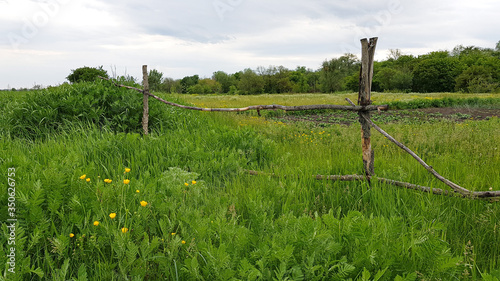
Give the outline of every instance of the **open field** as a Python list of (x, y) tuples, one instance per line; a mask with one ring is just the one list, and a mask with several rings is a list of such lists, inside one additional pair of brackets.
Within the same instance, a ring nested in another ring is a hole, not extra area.
[[(289, 106), (296, 105), (325, 104), (335, 104), (348, 105), (344, 98), (348, 98), (355, 102), (357, 101), (358, 93), (351, 93), (337, 94), (274, 94), (238, 96), (224, 95), (195, 95), (177, 94), (172, 96), (184, 99), (185, 101), (201, 107), (239, 107), (253, 105), (277, 104)], [(453, 93), (411, 93), (407, 94), (395, 93), (378, 93), (374, 92), (372, 95), (372, 101), (376, 104), (383, 104), (396, 101), (406, 102), (419, 99), (432, 99), (455, 98), (459, 99), (476, 98), (500, 98), (500, 94), (491, 93), (489, 94), (475, 94)]]
[[(152, 100), (152, 132), (147, 137), (135, 132), (116, 132), (130, 128), (126, 119), (113, 119), (113, 125), (96, 126), (76, 119), (62, 118), (51, 110), (36, 106), (42, 112), (60, 123), (54, 128), (39, 120), (40, 130), (25, 130), (21, 121), (14, 121), (9, 114), (23, 105), (24, 97), (0, 106), (4, 111), (0, 120), (1, 221), (0, 260), (3, 280), (380, 280), (471, 280), (500, 278), (500, 222), (500, 202), (434, 195), (373, 182), (371, 186), (364, 182), (335, 182), (315, 179), (314, 175), (362, 174), (360, 127), (350, 116), (336, 123), (340, 113), (312, 112), (316, 118), (328, 118), (328, 123), (310, 119), (307, 114), (285, 114), (281, 112), (239, 113), (197, 112), (168, 107)], [(442, 175), (472, 191), (500, 190), (500, 119), (494, 116), (500, 106), (465, 106), (465, 109), (488, 108), (493, 114), (478, 119), (460, 112), (452, 117), (434, 115), (421, 118), (426, 113), (400, 112), (392, 118), (373, 119), (385, 130), (413, 150)], [(375, 151), (375, 172), (377, 176), (438, 188), (448, 189), (408, 155), (374, 131), (371, 143)], [(259, 104), (297, 105), (326, 103), (345, 104), (344, 97), (356, 100), (356, 95), (195, 96), (162, 94), (162, 98), (207, 107), (236, 107)], [(13, 233), (5, 222), (9, 217), (8, 177), (15, 180), (15, 273), (9, 273), (8, 255), (12, 251), (7, 239)], [(446, 94), (412, 95), (381, 94), (373, 93), (374, 100), (379, 104), (398, 100), (405, 102), (417, 99), (451, 97)], [(58, 93), (75, 108), (84, 99), (69, 99), (73, 91)], [(255, 170), (275, 174), (279, 177), (249, 175), (245, 170)], [(473, 95), (482, 98), (498, 98), (498, 95)], [(470, 96), (454, 93), (451, 98), (457, 99)], [(8, 175), (11, 167), (15, 169), (15, 176)], [(23, 122), (37, 121), (24, 116)], [(41, 136), (45, 129), (52, 134)]]

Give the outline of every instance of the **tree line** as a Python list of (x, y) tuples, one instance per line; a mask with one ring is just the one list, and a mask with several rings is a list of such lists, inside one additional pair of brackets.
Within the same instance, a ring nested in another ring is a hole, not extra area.
[[(390, 51), (386, 60), (374, 62), (374, 74), (372, 86), (372, 91), (383, 92), (453, 92), (476, 93), (500, 92), (500, 40), (494, 49), (471, 46), (466, 47), (459, 45), (450, 51), (436, 51), (418, 56), (404, 54), (398, 49)], [(290, 93), (328, 93), (344, 91), (355, 92), (359, 90), (359, 82), (360, 60), (355, 54), (346, 54), (341, 57), (323, 61), (320, 67), (315, 70), (301, 66), (291, 69), (281, 66), (259, 67), (255, 70), (248, 68), (232, 74), (221, 71), (214, 72), (211, 78), (200, 78), (199, 75), (187, 76), (181, 79), (166, 78), (162, 72), (154, 69), (148, 72), (150, 90), (155, 91), (191, 94), (237, 94), (244, 95), (265, 93), (269, 94)], [(107, 77), (107, 73), (101, 68), (87, 68), (84, 72), (79, 69), (75, 70), (66, 78), (72, 83), (88, 79), (88, 71), (93, 71)], [(136, 82), (135, 78), (128, 76), (119, 78), (131, 82)], [(81, 75), (74, 74), (82, 71)]]

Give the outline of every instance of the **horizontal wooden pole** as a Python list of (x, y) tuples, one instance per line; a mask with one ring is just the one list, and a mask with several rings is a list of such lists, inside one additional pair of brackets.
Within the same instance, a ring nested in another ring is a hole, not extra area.
[[(438, 195), (456, 196), (476, 198), (491, 198), (500, 197), (500, 191), (484, 191), (472, 192), (468, 194), (463, 194), (451, 192), (438, 188), (433, 188), (390, 179), (382, 178), (373, 176), (370, 180), (375, 180), (385, 184), (394, 185), (394, 186), (403, 187), (407, 189), (417, 190)], [(355, 175), (318, 175), (314, 176), (315, 179), (320, 180), (343, 181), (365, 181), (368, 179), (363, 175)], [(250, 170), (244, 170), (251, 175), (266, 175), (275, 177), (279, 177), (276, 175), (258, 171)]]
[[(329, 104), (312, 105), (294, 106), (274, 105), (260, 105), (250, 106), (239, 108), (206, 108), (182, 105), (175, 103), (167, 101), (155, 95), (148, 92), (147, 94), (153, 98), (165, 104), (185, 109), (201, 111), (226, 112), (239, 112), (251, 110), (274, 110), (278, 109), (286, 111), (302, 111), (306, 110), (329, 109), (333, 110), (360, 111), (388, 111), (388, 105), (380, 105), (358, 106), (337, 105)], [(117, 86), (135, 90), (144, 93), (144, 91), (138, 88), (118, 84), (108, 78), (100, 77), (102, 79), (110, 81)]]

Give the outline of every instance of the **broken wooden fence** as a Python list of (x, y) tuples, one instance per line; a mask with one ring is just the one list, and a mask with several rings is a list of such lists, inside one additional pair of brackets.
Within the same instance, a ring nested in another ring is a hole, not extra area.
[[(371, 111), (388, 111), (388, 105), (371, 105), (371, 89), (373, 74), (373, 66), (375, 49), (378, 37), (368, 39), (361, 39), (362, 50), (362, 54), (359, 84), (358, 105), (354, 104), (351, 100), (346, 99), (351, 106), (326, 104), (316, 105), (293, 106), (273, 105), (260, 105), (237, 108), (205, 108), (182, 105), (167, 101), (149, 92), (148, 74), (146, 65), (142, 67), (143, 75), (143, 89), (118, 84), (110, 79), (101, 77), (101, 79), (109, 80), (117, 86), (135, 90), (143, 93), (143, 117), (142, 124), (144, 135), (148, 134), (149, 105), (147, 100), (151, 97), (165, 104), (185, 109), (203, 111), (234, 112), (239, 112), (251, 110), (257, 110), (260, 116), (260, 110), (274, 110), (278, 109), (286, 111), (299, 111), (317, 109), (324, 109), (354, 111), (358, 113), (361, 126), (362, 140), (362, 158), (365, 175), (331, 175), (327, 176), (317, 175), (316, 179), (324, 179), (336, 181), (351, 181), (355, 180), (359, 181), (366, 180), (370, 184), (372, 179), (388, 184), (418, 190), (435, 194), (450, 195), (455, 193), (464, 197), (475, 198), (485, 198), (500, 197), (500, 191), (471, 191), (452, 182), (439, 174), (412, 151), (387, 133), (371, 121)], [(409, 154), (419, 162), (430, 173), (452, 189), (454, 193), (449, 192), (445, 190), (412, 184), (374, 176), (374, 152), (371, 146), (371, 129), (372, 127)], [(254, 171), (248, 171), (250, 174), (257, 175), (262, 173)]]

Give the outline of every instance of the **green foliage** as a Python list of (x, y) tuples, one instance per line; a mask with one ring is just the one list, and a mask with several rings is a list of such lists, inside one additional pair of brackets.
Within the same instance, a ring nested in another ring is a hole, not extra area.
[(213, 77), (214, 80), (220, 84), (220, 93), (226, 93), (230, 92), (231, 88), (231, 86), (235, 86), (236, 81), (235, 77), (226, 73), (222, 71), (216, 71), (218, 72), (214, 72)]
[(460, 106), (479, 107), (496, 107), (500, 106), (500, 98), (469, 98), (465, 99), (447, 98), (443, 98), (441, 99), (417, 99), (406, 102), (399, 101), (395, 101), (387, 103), (390, 109), (410, 109), (429, 108), (436, 107), (440, 108), (445, 107), (456, 107)]
[(263, 78), (264, 84), (264, 92), (272, 94), (281, 93), (286, 93), (291, 92), (293, 87), (290, 78), (290, 71), (282, 66), (277, 67), (275, 66), (270, 66), (267, 68), (259, 67), (257, 70), (258, 74)]
[[(401, 92), (405, 93), (414, 92), (426, 93), (435, 92), (460, 92), (465, 93), (498, 92), (500, 83), (500, 51), (487, 48), (457, 45), (452, 51), (436, 51), (416, 57), (412, 55), (405, 55), (399, 49), (391, 50), (387, 60), (374, 63), (374, 74), (372, 86), (372, 92)], [(211, 93), (234, 94), (319, 93), (328, 93), (344, 91), (358, 92), (359, 88), (359, 70), (360, 64), (358, 58), (352, 54), (346, 54), (341, 57), (325, 60), (317, 70), (307, 69), (303, 66), (298, 66), (294, 71), (281, 66), (258, 67), (255, 71), (247, 69), (233, 74), (228, 74), (222, 71), (214, 72), (212, 78), (200, 80), (198, 75), (184, 77), (182, 80), (164, 79), (160, 89), (168, 93), (176, 93), (207, 94)], [(202, 80), (205, 85), (198, 85)]]
[[(17, 190), (16, 263), (20, 273), (7, 276), (8, 280), (343, 280), (413, 280), (498, 279), (499, 251), (500, 235), (496, 230), (500, 212), (497, 202), (438, 196), (394, 187), (379, 183), (319, 181), (310, 175), (360, 173), (359, 129), (345, 126), (319, 128), (305, 124), (275, 124), (251, 115), (183, 111), (152, 101), (150, 109), (166, 119), (146, 137), (134, 132), (119, 133), (102, 130), (99, 125), (74, 119), (68, 131), (54, 131), (48, 138), (33, 142), (0, 133), (0, 170), (16, 167)], [(413, 148), (437, 169), (467, 187), (483, 190), (499, 185), (500, 177), (490, 169), (499, 165), (498, 155), (494, 150), (499, 136), (499, 118), (485, 121), (446, 122), (407, 125), (395, 122), (385, 125), (384, 129)], [(429, 176), (425, 170), (382, 137), (373, 134), (372, 147), (378, 151), (376, 171), (379, 176), (442, 188), (443, 184)], [(116, 89), (109, 83), (100, 85), (88, 83), (50, 90), (96, 91), (102, 88)], [(6, 265), (8, 228), (3, 222), (0, 229), (0, 263)], [(468, 105), (499, 105), (498, 99), (470, 99)], [(24, 105), (21, 99), (9, 101), (1, 107), (11, 111)], [(283, 177), (247, 175), (247, 169), (267, 171)], [(0, 208), (0, 220), (6, 221), (7, 208), (5, 203)], [(439, 104), (459, 104), (453, 100), (438, 100)], [(7, 202), (4, 186), (0, 201)], [(7, 183), (6, 173), (1, 173), (0, 180)]]
[[(85, 126), (89, 124), (95, 124), (103, 129), (118, 132), (140, 132), (142, 116), (142, 95), (133, 90), (116, 87), (108, 81), (99, 80), (94, 82), (79, 83), (71, 85), (67, 84), (34, 92), (30, 92), (20, 104), (6, 113), (7, 129), (13, 137), (21, 137), (31, 139), (45, 138), (54, 133), (70, 130), (74, 126)], [(150, 127), (153, 129), (173, 123), (166, 114), (168, 111), (162, 111), (156, 103), (150, 107)], [(134, 82), (129, 85), (137, 86)], [(120, 82), (127, 84), (124, 80)]]
[(97, 68), (91, 67), (87, 67), (85, 66), (71, 71), (70, 76), (69, 74), (66, 78), (69, 82), (73, 83), (86, 82), (90, 82), (94, 81), (99, 80), (99, 76), (103, 77), (108, 78), (108, 76), (107, 71), (103, 70), (103, 66), (95, 67)]
[(160, 90), (164, 79), (163, 78), (163, 73), (157, 70), (153, 69), (149, 71), (148, 76), (148, 81), (149, 89), (152, 91), (158, 91)]
[(495, 81), (491, 75), (491, 71), (489, 71), (483, 66), (479, 65), (472, 65), (461, 73), (456, 79), (456, 83), (455, 90), (458, 91), (473, 93), (483, 93), (494, 92), (498, 90), (498, 85)]
[(239, 92), (244, 95), (255, 94), (259, 94), (263, 93), (265, 84), (264, 78), (256, 73), (252, 70), (250, 69), (246, 69), (242, 72), (241, 72), (239, 76), (238, 87)]
[(192, 76), (187, 76), (183, 78), (180, 82), (181, 89), (181, 93), (187, 93), (189, 88), (190, 87), (194, 86), (199, 83), (199, 77), (198, 75), (194, 75)]
[(383, 91), (409, 92), (410, 92), (412, 88), (413, 78), (413, 74), (409, 69), (405, 68), (393, 68), (385, 67), (378, 71), (374, 77), (374, 80), (378, 87), (378, 90)]
[(163, 81), (160, 87), (161, 91), (165, 92), (166, 93), (180, 93), (182, 92), (182, 88), (180, 82), (180, 80), (175, 80), (172, 78), (166, 77), (168, 78), (163, 79)]
[(196, 85), (192, 86), (191, 86), (187, 89), (187, 93), (192, 94), (212, 94), (216, 93), (221, 92), (221, 84), (211, 79), (201, 79)]
[(424, 58), (421, 62), (417, 63), (413, 72), (414, 77), (413, 82), (413, 90), (417, 92), (452, 92), (455, 87), (455, 80), (458, 75), (462, 71), (462, 67), (458, 59), (450, 57), (444, 57), (440, 54), (437, 58), (429, 59), (431, 58)]
[(322, 91), (328, 93), (347, 89), (346, 84), (346, 78), (350, 76), (354, 73), (358, 73), (359, 78), (359, 68), (360, 66), (359, 61), (355, 55), (351, 54), (346, 54), (339, 58), (328, 61), (324, 61), (322, 65), (321, 76), (321, 83)]

